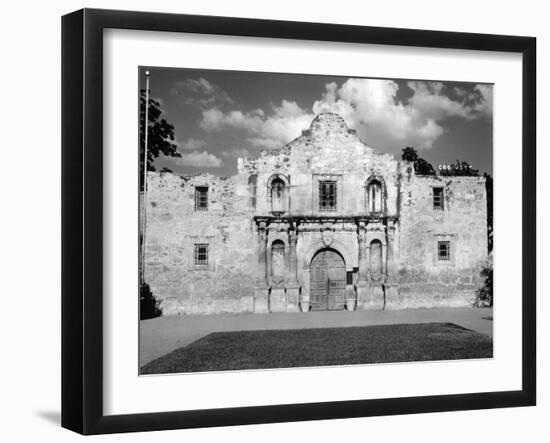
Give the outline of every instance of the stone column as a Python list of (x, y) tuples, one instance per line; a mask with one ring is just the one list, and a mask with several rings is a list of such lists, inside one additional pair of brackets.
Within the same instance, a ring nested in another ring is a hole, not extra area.
[(387, 269), (387, 241), (386, 244), (382, 244), (382, 252), (381, 250), (382, 258), (381, 267), (382, 281), (386, 281), (385, 280)]
[(258, 226), (258, 254), (257, 285), (263, 287), (268, 286), (268, 271), (267, 266), (268, 262), (267, 255), (267, 230), (264, 223), (263, 223)]
[(289, 253), (289, 277), (287, 285), (287, 311), (292, 312), (299, 312), (299, 299), (300, 285), (297, 276), (297, 248), (298, 232), (297, 227), (291, 226), (288, 233)]
[(359, 222), (358, 231), (358, 240), (359, 254), (358, 263), (359, 267), (358, 272), (358, 285), (368, 282), (368, 260), (366, 236), (366, 228), (364, 222)]
[(300, 297), (300, 310), (303, 312), (309, 312), (310, 308), (310, 269), (304, 269), (302, 276), (302, 285)]
[(358, 265), (359, 266), (358, 273), (358, 279), (356, 285), (357, 305), (357, 309), (368, 309), (369, 291), (368, 275), (369, 255), (367, 249), (367, 243), (366, 222), (358, 222), (358, 246), (359, 250)]
[(265, 313), (269, 312), (268, 293), (269, 295), (267, 260), (267, 229), (265, 221), (258, 224), (258, 259), (254, 303), (254, 312), (259, 313)]
[(289, 284), (298, 284), (297, 273), (297, 253), (296, 249), (297, 243), (297, 230), (291, 228), (289, 231)]
[(385, 279), (389, 282), (396, 282), (396, 267), (394, 257), (394, 246), (395, 226), (391, 225), (392, 226), (388, 225), (387, 230), (387, 255), (386, 259), (387, 263), (386, 268), (386, 272), (387, 278)]
[(386, 301), (385, 305), (386, 309), (390, 309), (399, 307), (398, 292), (398, 287), (395, 258), (394, 257), (394, 249), (395, 227), (394, 223), (392, 222), (387, 225), (387, 259), (386, 272), (385, 293)]
[[(273, 285), (272, 276), (273, 271), (272, 270), (272, 250), (270, 244), (269, 236), (267, 233), (266, 237), (265, 263), (265, 276), (266, 286), (269, 286)], [(261, 272), (261, 264), (259, 263), (260, 267), (259, 272)], [(261, 255), (261, 250), (260, 253)]]

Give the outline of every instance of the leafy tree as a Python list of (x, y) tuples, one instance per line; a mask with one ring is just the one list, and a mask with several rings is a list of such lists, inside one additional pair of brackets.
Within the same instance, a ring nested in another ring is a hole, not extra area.
[(483, 283), (482, 287), (478, 289), (476, 293), (475, 307), (488, 307), (493, 306), (493, 265), (491, 259), (482, 269), (480, 274), (483, 279)]
[(488, 246), (490, 253), (493, 249), (493, 179), (490, 174), (484, 173), (486, 189), (487, 201), (487, 216), (488, 238)]
[(402, 160), (406, 161), (413, 162), (417, 161), (418, 157), (418, 153), (414, 147), (407, 147), (402, 149)]
[(419, 158), (415, 163), (415, 170), (417, 174), (422, 175), (435, 175), (435, 171), (433, 167), (429, 162), (422, 158)]
[(148, 319), (158, 317), (162, 315), (162, 311), (159, 306), (159, 302), (158, 302), (150, 289), (149, 284), (142, 282), (140, 288), (140, 319)]
[[(155, 171), (153, 163), (155, 158), (159, 157), (160, 154), (173, 157), (181, 157), (181, 155), (177, 150), (177, 144), (175, 143), (174, 126), (167, 121), (163, 116), (163, 111), (160, 102), (153, 98), (149, 97), (148, 122), (148, 142), (147, 165), (147, 171)], [(144, 88), (140, 92), (140, 123), (139, 127), (140, 147), (140, 188), (143, 189), (143, 169), (145, 145), (145, 122), (146, 92)]]
[(413, 147), (407, 147), (402, 150), (402, 160), (412, 162), (414, 166), (415, 173), (419, 175), (435, 175), (435, 170), (431, 164), (427, 161), (419, 156), (415, 148)]

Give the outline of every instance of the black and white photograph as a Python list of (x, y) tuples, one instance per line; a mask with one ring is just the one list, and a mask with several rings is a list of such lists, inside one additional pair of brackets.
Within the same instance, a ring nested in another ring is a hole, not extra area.
[(12, 443), (182, 443), (364, 443), (548, 443), (550, 408), (550, 326), (550, 150), (550, 26), (544, 1), (507, 2), (464, 0), (452, 5), (435, 0), (377, 2), (297, 0), (262, 1), (30, 0), (3, 3), (2, 51), (2, 216), (1, 423), (0, 441)]
[(139, 375), (378, 364), (393, 364), (493, 358), (493, 84), (425, 79), (377, 78), (140, 66), (136, 103), (139, 108), (139, 144), (134, 161), (139, 161), (139, 267)]
[(31, 1), (4, 4), (3, 40), (2, 223), (2, 421), (0, 439), (6, 442), (73, 443), (89, 436), (96, 442), (169, 443), (333, 443), (342, 440), (411, 443), (547, 443), (550, 411), (550, 384), (543, 379), (550, 368), (550, 323), (544, 318), (550, 292), (550, 176), (549, 133), (550, 109), (550, 29), (543, 2), (528, 0), (518, 3), (462, 1), (455, 6), (434, 0), (380, 2), (289, 0), (273, 2), (208, 0), (195, 2), (129, 0)]

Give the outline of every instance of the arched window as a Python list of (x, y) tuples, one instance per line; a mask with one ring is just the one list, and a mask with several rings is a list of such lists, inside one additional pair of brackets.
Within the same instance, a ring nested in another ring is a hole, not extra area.
[(285, 206), (285, 197), (286, 191), (284, 182), (281, 178), (277, 177), (271, 183), (271, 211), (275, 213), (284, 213), (286, 209)]
[(376, 179), (369, 182), (366, 189), (367, 194), (366, 198), (367, 202), (367, 207), (368, 211), (372, 213), (376, 213), (383, 212), (383, 191), (382, 184)]

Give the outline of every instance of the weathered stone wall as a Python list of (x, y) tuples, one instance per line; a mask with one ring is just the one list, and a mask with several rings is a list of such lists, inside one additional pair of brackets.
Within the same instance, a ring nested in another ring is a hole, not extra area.
[[(256, 237), (249, 200), (247, 176), (239, 174), (228, 179), (206, 174), (182, 178), (170, 173), (158, 173), (150, 172), (148, 178), (146, 257), (145, 280), (149, 283), (153, 292), (160, 300), (164, 314), (187, 313), (240, 312), (252, 311), (254, 286), (253, 270), (256, 265)], [(206, 268), (194, 265), (194, 243), (209, 243), (209, 263)], [(208, 211), (195, 211), (195, 186), (208, 186), (209, 204)]]
[[(170, 173), (150, 173), (148, 177), (146, 260), (145, 278), (158, 298), (165, 314), (187, 313), (258, 312), (298, 310), (298, 300), (309, 299), (309, 263), (316, 252), (328, 246), (339, 252), (352, 279), (346, 286), (346, 298), (352, 297), (357, 284), (357, 307), (365, 309), (448, 306), (469, 306), (481, 281), (479, 273), (487, 257), (486, 196), (484, 179), (476, 177), (436, 177), (416, 176), (412, 164), (395, 160), (393, 156), (376, 152), (357, 137), (337, 114), (322, 114), (314, 119), (309, 129), (281, 149), (263, 151), (258, 159), (238, 159), (238, 175), (228, 178), (205, 174), (182, 178)], [(329, 179), (337, 182), (337, 210), (319, 211), (319, 180)], [(383, 209), (377, 214), (369, 214), (366, 193), (368, 181), (374, 178), (382, 183)], [(276, 176), (285, 183), (284, 214), (273, 214), (271, 204), (271, 184)], [(209, 265), (197, 266), (194, 262), (194, 243), (209, 243)], [(208, 211), (195, 211), (195, 190), (196, 186), (208, 186)], [(451, 261), (437, 260), (437, 240), (451, 241)], [(444, 210), (433, 208), (433, 187), (444, 187)], [(290, 239), (298, 222), (296, 248), (292, 249)], [(367, 264), (361, 272), (361, 255)], [(290, 256), (295, 262), (293, 275)], [(358, 234), (364, 237), (360, 244)]]
[(309, 130), (304, 130), (302, 135), (281, 149), (264, 151), (258, 160), (239, 159), (239, 172), (257, 175), (257, 215), (267, 215), (271, 213), (269, 190), (269, 180), (276, 174), (283, 175), (289, 182), (288, 206), (290, 215), (328, 215), (319, 210), (318, 201), (318, 181), (324, 179), (336, 180), (338, 192), (336, 211), (330, 211), (334, 215), (365, 215), (367, 211), (366, 198), (366, 184), (369, 177), (377, 177), (383, 182), (385, 189), (386, 215), (396, 215), (399, 189), (399, 164), (392, 155), (377, 153), (360, 139), (353, 130), (348, 129), (343, 119), (335, 114), (322, 114), (322, 118), (318, 117), (314, 119)]
[[(461, 177), (417, 176), (408, 168), (404, 168), (401, 185), (400, 208), (396, 255), (398, 269), (399, 289), (398, 299), (389, 301), (387, 308), (450, 306), (471, 306), (475, 295), (475, 290), (481, 286), (480, 271), (488, 256), (487, 237), (487, 214), (485, 181), (484, 177)], [(437, 259), (437, 240), (449, 240), (451, 244), (451, 261), (441, 261)], [(442, 187), (444, 191), (444, 210), (433, 208), (433, 187)]]

